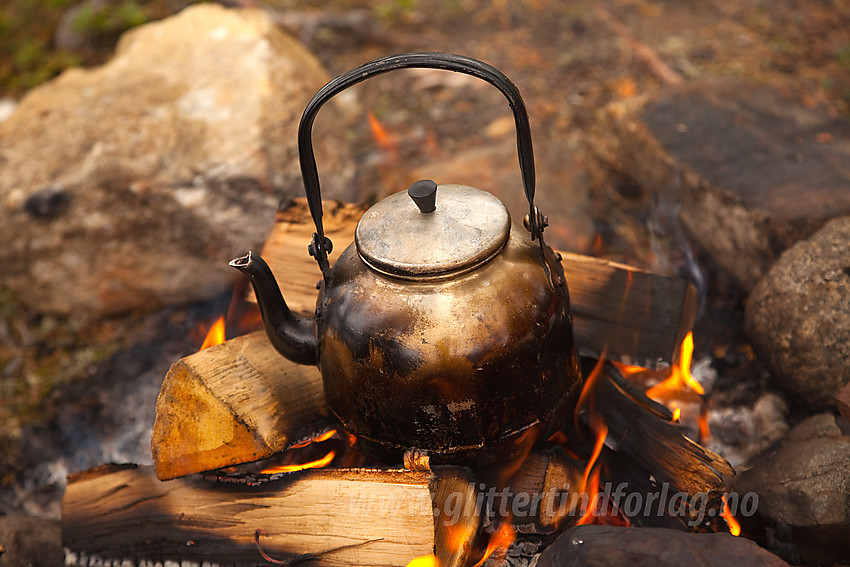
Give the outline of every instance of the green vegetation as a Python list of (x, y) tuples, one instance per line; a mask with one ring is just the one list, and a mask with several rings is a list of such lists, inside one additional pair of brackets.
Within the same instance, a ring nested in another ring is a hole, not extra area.
[[(168, 15), (191, 3), (172, 0), (128, 0), (99, 2), (95, 0), (5, 0), (0, 7), (0, 96), (19, 96), (29, 89), (52, 78), (70, 66), (97, 64), (107, 59), (121, 33), (131, 28)], [(63, 25), (66, 32), (74, 36), (73, 46), (57, 47), (56, 42), (57, 29)]]

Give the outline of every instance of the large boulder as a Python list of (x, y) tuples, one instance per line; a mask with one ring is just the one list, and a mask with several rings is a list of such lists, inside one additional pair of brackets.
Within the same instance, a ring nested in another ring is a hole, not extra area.
[(850, 271), (850, 217), (842, 217), (831, 221), (809, 239), (798, 243), (785, 252), (755, 288), (746, 301), (745, 330), (756, 352), (780, 387), (792, 395), (793, 400), (815, 409), (832, 407), (836, 391), (850, 380)]
[(742, 565), (766, 567), (777, 567), (788, 566), (785, 562), (745, 538), (738, 538), (726, 533), (697, 534), (662, 528), (628, 528), (600, 525), (583, 525), (569, 529), (541, 554), (537, 563), (537, 567), (605, 567), (613, 565), (627, 565), (631, 567), (675, 567), (697, 565), (708, 567), (737, 567)]
[[(113, 59), (99, 68), (70, 70), (28, 94), (9, 118), (0, 124), (0, 242), (1, 282), (18, 292), (23, 300), (39, 311), (99, 315), (206, 299), (227, 289), (239, 274), (227, 266), (228, 259), (260, 246), (272, 226), (279, 201), (302, 194), (296, 144), (297, 125), (305, 103), (330, 78), (317, 59), (296, 41), (279, 30), (264, 11), (251, 9), (229, 10), (213, 3), (193, 6), (170, 18), (134, 29), (122, 36)], [(319, 118), (314, 138), (321, 165), (326, 196), (346, 197), (353, 171), (349, 152), (339, 132), (329, 136), (324, 127), (340, 124), (339, 109), (327, 108)]]
[(711, 79), (667, 87), (654, 94), (612, 103), (600, 115), (600, 132), (597, 152), (649, 192), (654, 203), (681, 205), (678, 217), (686, 233), (715, 266), (732, 278), (742, 290), (750, 291), (781, 253), (797, 241), (810, 235), (832, 217), (850, 214), (850, 173), (845, 165), (850, 159), (850, 121), (833, 116), (824, 109), (808, 107), (788, 95), (784, 89), (737, 79)]
[(741, 518), (742, 523), (756, 534), (760, 531), (769, 534), (784, 526), (782, 532), (790, 532), (790, 543), (796, 544), (803, 561), (808, 565), (829, 565), (846, 561), (850, 554), (850, 497), (850, 437), (841, 430), (844, 425), (830, 413), (823, 413), (811, 417), (794, 427), (778, 446), (764, 453), (751, 469), (743, 471), (733, 480), (731, 489), (740, 496), (747, 494), (758, 494), (757, 514), (749, 518)]

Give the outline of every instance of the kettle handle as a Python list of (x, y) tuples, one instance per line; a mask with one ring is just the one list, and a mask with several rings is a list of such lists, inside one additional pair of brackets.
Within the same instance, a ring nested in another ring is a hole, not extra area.
[(318, 172), (312, 142), (312, 125), (319, 110), (327, 101), (340, 92), (369, 78), (394, 70), (408, 68), (428, 68), (452, 71), (470, 75), (484, 80), (496, 87), (505, 95), (514, 115), (516, 127), (518, 156), (524, 190), (529, 206), (529, 228), (532, 240), (542, 238), (542, 231), (545, 225), (543, 218), (533, 203), (535, 188), (535, 171), (530, 126), (526, 109), (518, 89), (510, 79), (493, 66), (472, 58), (456, 54), (433, 52), (421, 52), (388, 56), (366, 63), (331, 80), (314, 95), (303, 112), (298, 131), (298, 144), (301, 172), (309, 207), (316, 229), (309, 250), (318, 263), (324, 277), (329, 275), (328, 253), (332, 250), (332, 243), (324, 234), (322, 219), (323, 212)]

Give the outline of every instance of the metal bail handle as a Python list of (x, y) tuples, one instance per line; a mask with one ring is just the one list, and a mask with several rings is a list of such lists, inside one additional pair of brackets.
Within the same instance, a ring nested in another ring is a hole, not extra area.
[(299, 125), (298, 138), (299, 158), (303, 181), (310, 210), (316, 229), (309, 251), (316, 259), (325, 279), (329, 274), (328, 254), (332, 248), (330, 240), (324, 236), (322, 218), (323, 214), (319, 178), (312, 142), (312, 126), (319, 109), (331, 98), (342, 91), (367, 79), (393, 70), (409, 68), (430, 68), (457, 72), (483, 79), (499, 89), (507, 99), (514, 115), (516, 127), (518, 156), (524, 190), (529, 204), (529, 228), (532, 239), (542, 239), (543, 220), (533, 203), (535, 188), (535, 171), (530, 126), (526, 109), (518, 89), (502, 72), (487, 63), (462, 55), (434, 52), (424, 52), (388, 56), (364, 64), (333, 79), (318, 91), (306, 106)]

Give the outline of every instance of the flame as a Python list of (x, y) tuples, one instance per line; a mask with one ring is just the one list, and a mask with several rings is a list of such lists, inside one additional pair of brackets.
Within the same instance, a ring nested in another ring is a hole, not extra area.
[(390, 159), (394, 161), (397, 159), (397, 149), (395, 141), (391, 135), (386, 131), (371, 111), (369, 111), (368, 116), (369, 126), (375, 141), (380, 148), (389, 155)]
[(684, 339), (680, 350), (681, 352), (679, 362), (671, 367), (670, 376), (664, 381), (649, 389), (646, 393), (647, 396), (654, 399), (663, 398), (670, 392), (691, 390), (700, 395), (705, 395), (704, 387), (692, 377), (690, 370), (694, 346), (692, 332), (689, 332)]
[[(583, 514), (576, 523), (576, 525), (582, 525), (594, 523), (593, 503), (599, 492), (599, 471), (595, 470), (591, 475), (588, 483), (588, 479), (584, 477), (583, 482), (584, 486), (581, 490), (588, 495), (587, 506)], [(592, 467), (590, 463), (589, 464), (585, 474), (589, 473)]]
[(502, 523), (497, 531), (492, 536), (489, 541), (483, 556), (473, 567), (481, 567), (488, 558), (498, 550), (506, 551), (516, 538), (516, 533), (514, 529), (510, 518), (506, 518)]
[[(667, 406), (673, 413), (673, 421), (678, 422), (682, 416), (682, 409), (679, 404), (688, 401), (693, 401), (700, 396), (705, 396), (705, 391), (701, 384), (695, 380), (691, 372), (691, 366), (694, 348), (693, 333), (689, 332), (682, 341), (679, 361), (662, 374), (657, 371), (651, 371), (638, 366), (630, 366), (614, 363), (624, 376), (643, 374), (651, 376), (666, 377), (660, 382), (646, 391), (646, 395), (654, 400)], [(700, 442), (707, 443), (710, 438), (707, 407), (704, 400), (699, 399), (700, 412), (697, 421)]]
[[(591, 476), (591, 473), (600, 455), (606, 439), (607, 438), (608, 426), (598, 420), (594, 420), (596, 421), (594, 429), (597, 433), (597, 439), (593, 451), (583, 475), (580, 491), (587, 491), (589, 480)], [(598, 479), (598, 472), (597, 474), (597, 481)]]
[(204, 350), (208, 348), (225, 342), (225, 320), (224, 316), (220, 316), (213, 324), (210, 328), (199, 350)]
[(405, 567), (440, 567), (440, 563), (438, 558), (432, 554), (417, 557), (411, 560)]
[(261, 474), (272, 474), (293, 472), (311, 468), (318, 468), (326, 466), (333, 460), (336, 454), (335, 451), (331, 450), (323, 457), (319, 459), (305, 463), (297, 464), (281, 465), (261, 470)]
[(735, 536), (739, 536), (741, 532), (741, 527), (740, 523), (736, 520), (730, 511), (728, 505), (725, 493), (722, 497), (723, 506), (722, 511), (722, 516), (726, 522), (729, 528), (731, 535)]
[(289, 449), (302, 448), (314, 443), (320, 443), (329, 439), (337, 433), (335, 429), (331, 429), (326, 432), (322, 434), (315, 438), (304, 441), (290, 446)]
[(600, 356), (596, 364), (585, 382), (576, 405), (575, 418), (576, 428), (579, 428), (580, 415), (579, 410), (583, 409), (586, 404), (590, 407), (586, 408), (593, 416), (593, 399), (590, 394), (594, 386), (596, 381), (601, 374), (607, 352), (603, 351)]
[(446, 550), (452, 553), (458, 552), (469, 541), (473, 534), (474, 529), (472, 525), (460, 523), (447, 527)]

